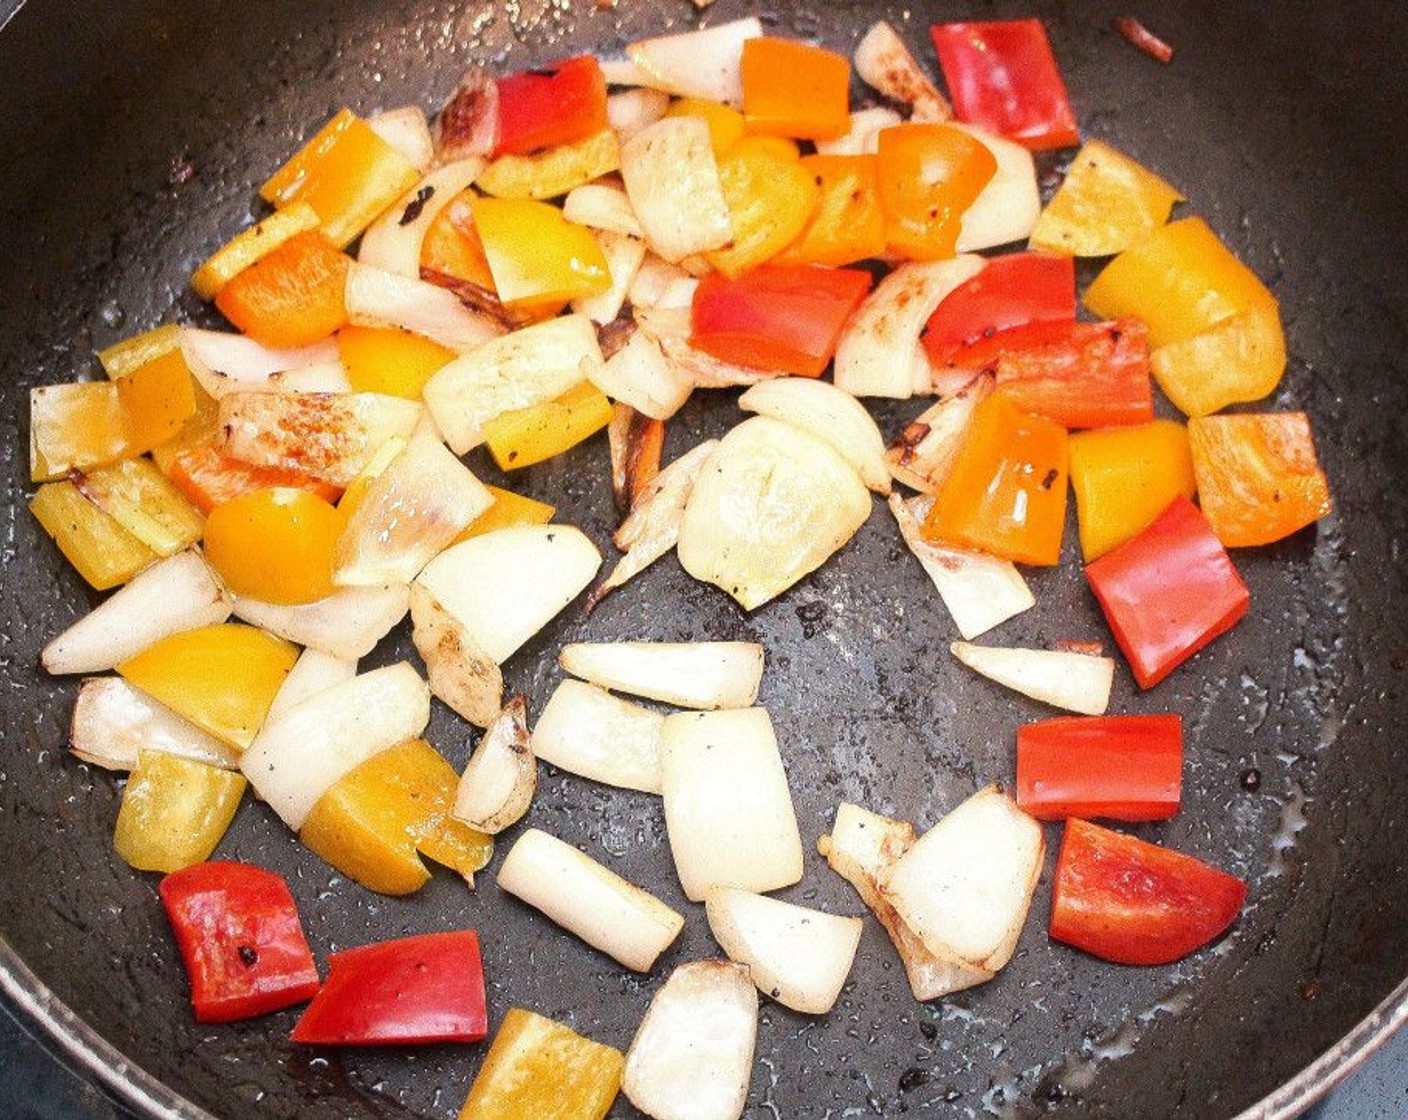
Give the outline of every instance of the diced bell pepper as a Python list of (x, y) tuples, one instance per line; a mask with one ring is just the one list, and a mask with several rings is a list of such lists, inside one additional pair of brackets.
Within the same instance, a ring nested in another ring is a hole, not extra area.
[(144, 871), (173, 872), (208, 859), (232, 822), (247, 784), (245, 775), (158, 751), (142, 749), (125, 786), (115, 828), (114, 845), (119, 855), (133, 868)]

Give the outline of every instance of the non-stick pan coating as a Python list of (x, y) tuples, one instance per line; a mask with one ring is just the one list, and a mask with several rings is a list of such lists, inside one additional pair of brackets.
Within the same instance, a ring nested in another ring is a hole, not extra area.
[[(817, 1021), (765, 1004), (748, 1115), (793, 1118), (1011, 1113), (1150, 1118), (1231, 1116), (1289, 1079), (1384, 999), (1408, 971), (1407, 768), (1402, 750), (1408, 623), (1398, 551), (1405, 534), (1408, 388), (1404, 359), (1405, 159), (1401, 85), (1408, 7), (1364, 2), (1329, 5), (1148, 4), (1136, 12), (1178, 50), (1167, 68), (1132, 50), (1110, 27), (1124, 3), (967, 3), (921, 7), (765, 5), (767, 23), (847, 51), (874, 16), (889, 15), (924, 58), (931, 19), (1042, 15), (1087, 135), (1106, 138), (1169, 178), (1281, 298), (1291, 355), (1287, 378), (1267, 407), (1310, 411), (1337, 503), (1334, 515), (1275, 547), (1237, 553), (1254, 602), (1243, 624), (1148, 695), (1120, 671), (1113, 711), (1180, 711), (1188, 731), (1184, 810), (1172, 823), (1136, 829), (1248, 877), (1251, 897), (1233, 932), (1215, 947), (1169, 968), (1121, 969), (1048, 943), (1049, 865), (1014, 962), (993, 983), (933, 1005), (916, 1006), (881, 930), (869, 920), (853, 978), (834, 1013)], [(94, 372), (93, 349), (163, 321), (209, 319), (185, 285), (193, 266), (256, 213), (255, 185), (333, 110), (438, 104), (471, 60), (511, 69), (696, 21), (692, 4), (523, 0), (504, 5), (306, 0), (301, 4), (30, 0), (0, 36), (0, 345), (5, 503), (0, 782), (0, 933), (42, 984), (136, 1066), (221, 1117), (454, 1116), (478, 1064), (480, 1047), (323, 1053), (287, 1043), (292, 1013), (220, 1029), (195, 1026), (152, 877), (131, 872), (110, 850), (119, 784), (64, 753), (73, 683), (47, 681), (36, 669), (40, 645), (95, 601), (25, 512), (26, 390)], [(538, 711), (557, 678), (554, 649), (575, 638), (756, 638), (769, 650), (762, 698), (774, 715), (808, 845), (844, 798), (927, 825), (981, 784), (1011, 777), (1014, 727), (1045, 713), (965, 673), (946, 653), (952, 625), (881, 508), (852, 544), (818, 573), (751, 616), (665, 560), (587, 619), (574, 607), (508, 665), (508, 680)], [(629, 975), (496, 890), (492, 867), (473, 894), (444, 874), (413, 900), (381, 899), (337, 878), (257, 804), (248, 803), (219, 854), (266, 864), (289, 876), (317, 952), (452, 925), (481, 929), (494, 1025), (510, 1005), (525, 1005), (622, 1048), (672, 964), (716, 952), (699, 909), (651, 977)], [(682, 907), (657, 800), (546, 772), (531, 817)], [(612, 516), (602, 441), (519, 475), (514, 485), (553, 501), (607, 550)], [(994, 635), (1004, 645), (1105, 636), (1075, 563), (1031, 574), (1039, 605)], [(712, 394), (670, 425), (669, 456), (737, 419), (730, 395)], [(855, 894), (811, 852), (804, 882), (783, 896), (860, 914)], [(430, 736), (458, 764), (471, 737), (441, 711)], [(919, 409), (910, 404), (878, 409), (889, 431)], [(717, 22), (750, 9), (722, 0), (707, 15)], [(6, 962), (11, 987), (35, 989)], [(404, 635), (377, 657), (406, 654)]]

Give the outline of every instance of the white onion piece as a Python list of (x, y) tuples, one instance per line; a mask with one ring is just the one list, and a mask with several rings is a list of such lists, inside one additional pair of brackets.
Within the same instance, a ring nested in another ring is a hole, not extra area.
[(525, 698), (520, 695), (511, 699), (488, 729), (473, 753), (458, 784), (452, 815), (480, 831), (494, 836), (526, 815), (536, 788), (536, 764), (526, 724)]
[(558, 660), (564, 670), (595, 685), (681, 707), (704, 710), (750, 707), (756, 700), (764, 665), (764, 648), (757, 643), (732, 641), (680, 642), (628, 641), (601, 643), (572, 643), (563, 647)]
[(328, 688), (344, 683), (357, 675), (357, 660), (338, 657), (310, 647), (303, 650), (277, 692), (266, 716), (266, 722), (274, 720), (301, 702)]
[(411, 581), (426, 564), (494, 503), (494, 498), (474, 474), (437, 439), (428, 435), (413, 436), (401, 451), (371, 483), (337, 540), (333, 558), (333, 582), (340, 586), (364, 586)]
[(85, 679), (80, 686), (72, 717), (69, 745), (73, 753), (85, 762), (112, 770), (131, 770), (136, 766), (140, 750), (154, 750), (233, 771), (239, 767), (239, 752), (206, 732), (118, 676)]
[(150, 565), (81, 619), (48, 643), (41, 652), (41, 664), (51, 675), (91, 673), (112, 668), (172, 634), (226, 621), (232, 610), (231, 600), (198, 551), (190, 548)]
[(724, 246), (733, 235), (730, 213), (724, 196), (707, 123), (700, 117), (678, 116), (662, 118), (625, 141), (621, 150), (621, 172), (627, 195), (651, 249), (674, 264), (689, 256)]
[(569, 221), (597, 230), (638, 238), (643, 237), (643, 232), (623, 188), (600, 182), (593, 182), (575, 188), (568, 193), (563, 204), (563, 216)]
[(593, 375), (592, 382), (608, 396), (653, 419), (665, 420), (679, 410), (692, 392), (692, 382), (680, 374), (675, 366), (666, 359), (658, 343), (642, 330), (636, 329), (621, 347), (614, 352)]
[(295, 348), (271, 348), (241, 334), (185, 327), (179, 333), (182, 355), (194, 378), (208, 394), (217, 399), (235, 391), (275, 388), (274, 375), (307, 367), (339, 362), (339, 350), (335, 339)]
[(994, 156), (997, 166), (993, 177), (963, 214), (956, 247), (958, 253), (976, 252), (1028, 239), (1042, 210), (1033, 155), (1028, 149), (1015, 142), (968, 125), (952, 124), (956, 128), (981, 142)]
[(714, 888), (705, 898), (707, 921), (717, 941), (731, 959), (747, 966), (758, 990), (794, 1010), (808, 1014), (825, 1014), (833, 1007), (851, 969), (863, 928), (862, 919), (835, 915), (734, 888)]
[(682, 268), (648, 252), (628, 291), (628, 299), (636, 313), (656, 308), (690, 308), (698, 281)]
[(928, 365), (920, 347), (920, 334), (937, 305), (954, 289), (977, 274), (987, 264), (983, 257), (967, 255), (945, 260), (901, 264), (878, 284), (849, 320), (839, 342), (834, 361), (834, 385), (855, 396), (908, 397), (914, 393), (914, 371), (918, 362)]
[(613, 786), (654, 794), (661, 793), (660, 757), (663, 715), (612, 695), (603, 688), (571, 679), (562, 681), (549, 699), (532, 732), (533, 753), (547, 763), (579, 776)]
[(964, 639), (972, 639), (1035, 605), (1035, 597), (1014, 564), (979, 551), (957, 548), (928, 540), (922, 534), (922, 523), (932, 505), (932, 498), (926, 495), (907, 502), (893, 494), (888, 502), (904, 540), (930, 578)]
[(851, 112), (849, 130), (839, 138), (815, 141), (815, 146), (819, 155), (849, 155), (876, 154), (878, 150), (878, 134), (884, 129), (900, 123), (902, 119), (898, 113), (886, 107), (878, 106)]
[(976, 406), (993, 391), (994, 377), (987, 373), (973, 378), (970, 373), (968, 383), (955, 394), (932, 405), (907, 425), (884, 453), (891, 474), (896, 480), (925, 493), (936, 494), (946, 479), (966, 437)]
[(626, 1056), (621, 1089), (634, 1106), (655, 1120), (737, 1120), (743, 1114), (750, 1082), (757, 1034), (758, 996), (744, 966), (721, 960), (700, 960), (679, 965), (654, 996)]
[(597, 230), (594, 235), (606, 260), (612, 285), (603, 292), (573, 300), (571, 306), (573, 311), (584, 315), (597, 324), (609, 323), (618, 316), (625, 302), (629, 287), (640, 267), (646, 253), (645, 242), (633, 237)]
[(565, 524), (514, 526), (470, 538), (441, 553), (418, 575), (417, 582), (463, 625), (475, 644), (500, 665), (563, 609), (587, 586), (602, 562), (599, 551), (579, 529)]
[(595, 326), (585, 315), (569, 314), (526, 327), (472, 349), (431, 376), (422, 393), (427, 406), (454, 453), (462, 455), (483, 442), (482, 425), (506, 411), (525, 408), (554, 399), (596, 373), (603, 361)]
[(880, 882), (887, 879), (893, 865), (917, 840), (913, 825), (876, 814), (853, 804), (843, 803), (838, 807), (831, 833), (820, 840), (818, 846), (829, 866), (852, 885), (886, 930), (902, 962), (914, 999), (923, 1002), (988, 981), (995, 973), (941, 958), (931, 953), (881, 892)]
[[(290, 393), (347, 393), (352, 390), (346, 369), (341, 360), (323, 362), (319, 362), (271, 375), (263, 387), (277, 392)], [(224, 386), (228, 390), (229, 384), (227, 379)]]
[[(607, 123), (622, 142), (666, 115), (669, 104), (669, 95), (660, 90), (645, 88), (635, 88), (612, 94), (607, 98)], [(619, 75), (628, 80), (620, 81), (608, 75), (607, 81), (613, 84), (634, 85), (632, 78), (646, 77), (629, 62), (616, 63)], [(613, 64), (602, 63), (604, 71)]]
[(867, 488), (883, 495), (890, 493), (890, 475), (885, 459), (885, 444), (879, 429), (869, 412), (856, 398), (825, 381), (799, 377), (783, 377), (760, 382), (743, 393), (738, 402), (740, 408), (782, 421), (826, 442), (853, 466)]
[(440, 604), (428, 590), (417, 582), (410, 586), (410, 609), (413, 627), (412, 640), (425, 663), (432, 693), (469, 722), (480, 727), (490, 727), (501, 710), (504, 687), (502, 673), (497, 663), (480, 648), (460, 621)]
[(676, 550), (683, 568), (697, 579), (717, 585), (749, 611), (772, 599), (818, 567), (852, 537), (871, 513), (871, 497), (853, 467), (826, 442), (769, 417), (757, 416), (743, 422), (727, 434), (705, 464), (689, 498)]
[(437, 115), (432, 133), (436, 159), (443, 163), (471, 157), (489, 157), (497, 146), (498, 132), (499, 98), (497, 82), (479, 65), (471, 65), (461, 78), (456, 88)]
[(689, 290), (691, 300), (680, 302), (670, 292), (666, 292), (654, 307), (636, 310), (635, 317), (638, 328), (655, 340), (678, 375), (697, 388), (724, 388), (753, 385), (776, 375), (768, 372), (725, 362), (691, 346), (689, 340), (692, 332), (691, 303), (697, 282), (691, 278), (677, 282), (680, 291)]
[(636, 68), (639, 82), (678, 96), (696, 97), (738, 106), (742, 103), (741, 61), (744, 41), (763, 35), (762, 23), (754, 16), (702, 29), (639, 41), (627, 47), (627, 56)]
[(677, 714), (666, 717), (662, 732), (662, 789), (668, 835), (676, 868), (688, 899), (700, 902), (713, 887), (728, 886), (763, 892), (797, 883), (802, 873), (802, 849), (794, 811), (770, 716), (763, 707)]
[(931, 952), (969, 966), (995, 972), (1007, 963), (1015, 948), (1043, 863), (1044, 841), (1041, 826), (995, 786), (987, 786), (962, 803), (916, 841), (894, 864), (887, 879), (881, 882), (883, 892)]
[(471, 157), (446, 164), (432, 171), (370, 226), (362, 235), (357, 259), (362, 264), (419, 280), (421, 253), (425, 237), (431, 225), (450, 202), (473, 183), (486, 164), (482, 158)]
[(430, 690), (409, 663), (401, 662), (357, 676), (313, 695), (265, 724), (241, 758), (241, 769), (257, 792), (294, 831), (299, 830), (319, 798), (339, 780), (374, 755), (422, 734), (430, 718)]
[(1086, 715), (1102, 715), (1107, 709), (1113, 681), (1114, 661), (1107, 657), (1064, 651), (978, 646), (963, 642), (953, 642), (950, 650), (958, 660), (981, 675), (1031, 698), (1060, 708)]
[(891, 100), (911, 106), (911, 119), (916, 122), (945, 122), (953, 116), (951, 107), (920, 67), (911, 52), (891, 25), (882, 20), (872, 25), (857, 45), (853, 56), (857, 74), (866, 83)]
[(360, 587), (339, 589), (326, 598), (307, 604), (292, 605), (268, 603), (234, 595), (234, 615), (294, 643), (315, 648), (340, 658), (354, 661), (368, 655), (379, 641), (405, 617), (409, 606), (409, 593), (405, 584), (391, 584), (380, 587)]
[(642, 87), (650, 78), (628, 59), (600, 59), (599, 63), (608, 86)]
[(683, 917), (659, 900), (565, 842), (532, 827), (521, 834), (503, 862), (497, 880), (499, 886), (545, 914), (548, 918), (628, 968), (638, 972), (648, 972), (661, 952), (675, 940), (683, 926)]
[(451, 350), (464, 353), (503, 334), (503, 327), (492, 317), (469, 309), (451, 291), (418, 279), (355, 262), (348, 269), (345, 297), (349, 323), (361, 326), (403, 329), (427, 338)]
[(380, 393), (310, 393), (234, 392), (220, 399), (218, 419), (222, 451), (249, 464), (301, 471), (344, 488), (366, 467), (377, 450), (391, 438), (407, 438), (417, 425), (422, 409), (420, 403)]
[(434, 159), (434, 144), (425, 112), (418, 106), (407, 106), (371, 115), (364, 119), (371, 130), (402, 155), (417, 169), (424, 172), (429, 169)]

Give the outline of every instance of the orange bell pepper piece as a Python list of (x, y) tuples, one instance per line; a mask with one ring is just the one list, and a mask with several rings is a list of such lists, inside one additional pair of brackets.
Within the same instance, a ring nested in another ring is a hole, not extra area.
[(817, 198), (810, 219), (799, 237), (774, 259), (778, 263), (841, 266), (882, 255), (886, 247), (885, 219), (879, 203), (878, 160), (874, 155), (809, 155), (801, 159), (801, 167), (812, 176), (817, 188)]
[(741, 138), (718, 163), (719, 179), (730, 213), (734, 237), (726, 247), (703, 254), (714, 268), (731, 279), (775, 256), (796, 239), (805, 226), (815, 206), (818, 188), (811, 174), (802, 166), (796, 145), (785, 139), (758, 136)]
[(337, 487), (294, 470), (253, 465), (226, 455), (209, 442), (178, 451), (170, 459), (166, 467), (167, 476), (203, 514), (208, 514), (217, 506), (244, 494), (267, 487), (298, 487), (332, 502), (341, 494)]
[(377, 328), (346, 325), (338, 331), (339, 352), (353, 391), (381, 393), (419, 401), (422, 388), (431, 375), (455, 358), (455, 352), (419, 335), (398, 328)]
[(956, 128), (937, 124), (907, 123), (884, 129), (878, 134), (879, 199), (886, 221), (888, 246), (894, 251), (912, 259), (937, 259), (954, 256), (963, 214), (997, 172), (995, 156), (978, 140)]
[(319, 231), (309, 231), (293, 237), (226, 283), (214, 299), (217, 307), (241, 332), (272, 347), (298, 347), (322, 340), (345, 324), (347, 316), (344, 293), (350, 258)]
[(345, 520), (331, 503), (305, 490), (294, 488), (263, 488), (215, 506), (205, 522), (205, 558), (233, 592), (268, 602), (292, 604), (312, 602), (332, 594), (332, 557)]
[(843, 135), (849, 130), (849, 102), (850, 60), (829, 50), (786, 39), (759, 37), (744, 41), (741, 68), (745, 129), (752, 134), (826, 140)]
[(453, 543), (458, 543), (469, 538), (517, 525), (538, 525), (548, 523), (557, 511), (554, 506), (486, 483), (486, 488), (495, 498), (494, 504), (462, 531)]
[(193, 378), (179, 348), (169, 351), (134, 370), (116, 382), (117, 392), (125, 414), (130, 455), (142, 454), (175, 437), (196, 412), (197, 402)]

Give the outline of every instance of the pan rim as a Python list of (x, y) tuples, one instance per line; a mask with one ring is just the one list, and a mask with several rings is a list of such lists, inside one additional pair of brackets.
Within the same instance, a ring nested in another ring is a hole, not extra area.
[[(218, 1120), (214, 1115), (192, 1102), (126, 1056), (63, 1002), (22, 960), (7, 940), (0, 934), (0, 988), (28, 1023), (40, 1027), (62, 1063), (99, 1084), (123, 1103), (154, 1120)], [(1408, 1022), (1408, 978), (1404, 979), (1371, 1011), (1334, 1044), (1295, 1075), (1231, 1120), (1293, 1120), (1362, 1064)]]

